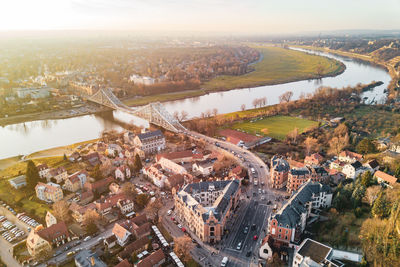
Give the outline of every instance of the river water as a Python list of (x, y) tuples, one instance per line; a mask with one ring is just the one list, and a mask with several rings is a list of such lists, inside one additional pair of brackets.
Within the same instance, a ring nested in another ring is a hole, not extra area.
[[(383, 85), (376, 87), (372, 90), (364, 93), (366, 103), (378, 103), (384, 101), (386, 97), (384, 91), (392, 78), (385, 69), (360, 60), (319, 52), (305, 51), (336, 59), (346, 64), (346, 70), (338, 76), (273, 85), (241, 89), (212, 93), (202, 96), (167, 102), (164, 103), (165, 108), (171, 113), (184, 110), (193, 118), (208, 110), (217, 109), (219, 113), (226, 113), (240, 110), (242, 103), (248, 108), (253, 108), (252, 103), (255, 98), (266, 97), (269, 105), (277, 104), (279, 95), (289, 90), (293, 92), (293, 99), (298, 99), (301, 93), (311, 93), (321, 86), (327, 86), (341, 88), (348, 86), (353, 86), (359, 83), (367, 84), (373, 81), (382, 81)], [(43, 120), (16, 124), (0, 127), (0, 159), (21, 155), (25, 155), (40, 150), (74, 143), (91, 139), (98, 138), (102, 131), (112, 129), (121, 130), (120, 121), (133, 123), (139, 125), (148, 126), (147, 122), (143, 120), (119, 111), (111, 111), (100, 114), (90, 115), (66, 119)]]

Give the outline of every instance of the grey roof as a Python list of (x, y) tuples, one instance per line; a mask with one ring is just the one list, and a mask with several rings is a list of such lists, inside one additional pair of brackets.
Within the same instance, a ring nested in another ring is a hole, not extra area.
[(314, 166), (312, 167), (316, 173), (323, 175), (328, 175), (328, 172), (325, 170), (326, 169), (320, 166)]
[[(82, 250), (82, 251), (78, 253), (75, 257), (75, 262), (78, 266), (85, 267), (106, 267), (107, 265), (98, 257), (96, 253), (93, 253), (89, 250)], [(92, 257), (94, 260), (95, 265), (92, 265), (91, 261)]]
[(26, 177), (25, 175), (21, 175), (19, 176), (18, 176), (9, 180), (10, 184), (11, 183), (17, 184), (26, 183)]
[(332, 249), (329, 247), (325, 245), (315, 241), (311, 239), (306, 239), (301, 246), (297, 253), (303, 256), (304, 257), (309, 257), (315, 262), (321, 264), (323, 263), (325, 259), (327, 259)]
[[(216, 200), (219, 202), (214, 203), (213, 207), (206, 212), (202, 214), (203, 221), (206, 221), (209, 217), (209, 213), (212, 212), (214, 217), (219, 221), (223, 218), (226, 212), (231, 199), (236, 193), (240, 186), (240, 180), (226, 180), (224, 181), (212, 181), (196, 183), (189, 184), (183, 188), (183, 192), (184, 191), (189, 194), (204, 192), (209, 190), (210, 186), (214, 187), (215, 191), (225, 190), (225, 192), (221, 198)], [(187, 202), (187, 195), (181, 196), (182, 201)], [(200, 204), (191, 206), (192, 209), (196, 209), (198, 205), (202, 205)]]
[(139, 134), (138, 137), (140, 140), (144, 140), (156, 137), (162, 137), (160, 138), (164, 137), (161, 131), (162, 130), (155, 130), (157, 131), (148, 132)]
[(276, 171), (281, 172), (285, 172), (289, 171), (290, 167), (288, 162), (284, 159), (275, 155), (271, 158), (271, 168), (272, 168)]
[(292, 175), (306, 175), (310, 173), (308, 169), (304, 167), (305, 168), (299, 168), (291, 169), (290, 172)]
[(355, 162), (351, 164), (356, 170), (362, 167), (362, 164), (358, 161)]
[(288, 203), (281, 209), (279, 213), (275, 214), (274, 217), (278, 222), (278, 225), (282, 224), (283, 228), (287, 226), (285, 225), (289, 225), (289, 228), (294, 228), (298, 223), (300, 219), (300, 215), (306, 211), (305, 204), (311, 200), (313, 194), (318, 194), (321, 192), (331, 193), (331, 190), (329, 186), (320, 183), (316, 183), (309, 181), (302, 186), (290, 199)]

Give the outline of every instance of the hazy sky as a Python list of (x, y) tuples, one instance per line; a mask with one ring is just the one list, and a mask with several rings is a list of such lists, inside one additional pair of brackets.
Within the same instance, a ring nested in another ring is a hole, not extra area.
[(199, 31), (253, 33), (270, 33), (354, 29), (400, 29), (400, 0), (0, 0), (0, 30), (43, 30), (66, 29), (96, 29), (107, 30), (111, 29), (128, 30), (175, 31)]

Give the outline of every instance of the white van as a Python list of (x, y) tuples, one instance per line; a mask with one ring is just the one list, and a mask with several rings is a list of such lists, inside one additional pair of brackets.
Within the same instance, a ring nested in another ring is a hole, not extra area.
[(222, 261), (221, 262), (221, 266), (224, 267), (222, 266), (227, 266), (228, 261), (228, 257), (224, 257)]

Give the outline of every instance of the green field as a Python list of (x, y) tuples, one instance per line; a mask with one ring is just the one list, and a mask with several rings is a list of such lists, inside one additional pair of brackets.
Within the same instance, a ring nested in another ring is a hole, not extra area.
[(322, 66), (322, 76), (339, 74), (343, 69), (343, 65), (338, 61), (324, 57), (314, 55), (310, 55), (302, 52), (276, 47), (268, 46), (270, 47), (257, 47), (263, 55), (264, 59), (254, 65), (255, 70), (247, 74), (238, 76), (219, 76), (204, 84), (204, 87), (208, 90), (226, 90), (230, 89), (250, 87), (282, 83), (293, 81), (319, 77), (317, 70), (318, 65)]
[[(272, 116), (274, 117), (269, 117), (259, 120), (253, 122), (249, 121), (235, 124), (230, 128), (234, 129), (244, 131), (250, 134), (256, 134), (263, 135), (271, 137), (282, 140), (285, 139), (286, 135), (296, 127), (299, 129), (299, 133), (301, 133), (308, 129), (318, 126), (318, 122), (300, 118), (296, 117), (282, 116)], [(262, 132), (263, 129), (268, 129), (267, 135)]]

